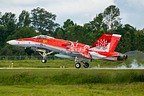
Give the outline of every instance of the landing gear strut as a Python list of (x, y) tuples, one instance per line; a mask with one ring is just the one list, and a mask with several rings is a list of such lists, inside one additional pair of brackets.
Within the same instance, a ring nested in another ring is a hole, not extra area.
[[(80, 65), (79, 60), (76, 56), (75, 58), (75, 67), (77, 68), (81, 68), (81, 63)], [(86, 68), (90, 67), (89, 66), (89, 63), (82, 61), (81, 62), (83, 63), (83, 67)]]
[(39, 53), (42, 57), (43, 59), (41, 61), (42, 63), (46, 63), (48, 61), (46, 59), (47, 55), (54, 53), (53, 52), (53, 51), (46, 53), (46, 51), (41, 52), (43, 53), (39, 52)]

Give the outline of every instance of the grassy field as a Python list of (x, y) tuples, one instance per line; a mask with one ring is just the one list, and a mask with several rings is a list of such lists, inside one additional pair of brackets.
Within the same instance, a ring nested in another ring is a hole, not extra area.
[[(3, 60), (1, 61), (0, 62), (0, 67), (3, 68), (11, 68), (9, 69), (0, 69), (0, 96), (143, 96), (144, 92), (144, 71), (143, 69), (139, 70), (132, 70), (134, 69), (126, 70), (111, 70), (89, 69), (83, 69), (85, 68), (77, 69), (65, 69), (68, 68), (74, 68), (74, 61), (72, 60), (49, 60), (49, 62), (43, 65), (40, 61), (36, 60), (22, 60), (18, 61), (14, 60), (13, 61), (5, 60), (7, 61)], [(90, 67), (94, 67), (98, 65), (96, 64), (101, 64), (101, 67), (119, 65), (120, 65), (124, 62), (111, 62), (111, 63), (105, 61), (101, 62), (102, 61), (98, 61), (96, 62), (92, 62)], [(18, 67), (31, 68), (50, 68), (48, 69), (13, 69)], [(59, 68), (61, 66), (65, 66), (67, 68)], [(127, 63), (131, 62), (129, 61), (124, 61)], [(58, 68), (60, 69), (51, 69), (53, 68)]]
[(144, 83), (133, 83), (129, 84), (91, 84), (73, 85), (22, 85), (4, 86), (0, 86), (0, 96), (143, 96), (144, 92)]
[(144, 92), (144, 70), (106, 70), (86, 69), (40, 69), (36, 70), (30, 69), (5, 69), (1, 70), (0, 71), (0, 96), (143, 96)]
[[(59, 59), (61, 60), (57, 59), (59, 60), (48, 60), (47, 63), (44, 64), (43, 62), (42, 64), (40, 60), (0, 60), (0, 67), (13, 67), (11, 66), (16, 67), (25, 67), (40, 68), (59, 68), (63, 66), (66, 68), (73, 68), (75, 67), (74, 62), (74, 60), (72, 59)], [(126, 66), (127, 66), (132, 63), (133, 59), (129, 59), (125, 61), (120, 61), (114, 62), (110, 61), (96, 60), (92, 61), (94, 62), (89, 62), (90, 66), (90, 68), (97, 67), (102, 67), (100, 68), (107, 67), (112, 67), (110, 68), (120, 66), (124, 64), (126, 64)], [(144, 61), (142, 60), (138, 60), (139, 63), (144, 64)]]
[(52, 84), (57, 85), (82, 84), (91, 84), (102, 83), (106, 84), (113, 83), (119, 84), (117, 83), (127, 83), (140, 82), (144, 82), (144, 71), (143, 69), (139, 70), (106, 70), (88, 69), (10, 69), (4, 70), (6, 69), (1, 69), (0, 72), (0, 85), (30, 85), (28, 84), (35, 85), (41, 85)]

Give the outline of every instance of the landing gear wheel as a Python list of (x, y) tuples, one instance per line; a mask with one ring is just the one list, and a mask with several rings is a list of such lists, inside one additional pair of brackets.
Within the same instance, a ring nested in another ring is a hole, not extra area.
[(75, 66), (76, 68), (80, 68), (81, 66), (81, 64), (80, 63), (76, 63)]
[(45, 59), (44, 59), (40, 62), (45, 63), (48, 61)]
[(89, 67), (89, 63), (85, 62), (87, 63), (84, 63), (83, 67), (84, 65), (84, 68), (88, 68)]

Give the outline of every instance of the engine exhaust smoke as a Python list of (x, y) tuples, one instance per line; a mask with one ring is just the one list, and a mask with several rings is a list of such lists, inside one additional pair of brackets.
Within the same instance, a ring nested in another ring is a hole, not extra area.
[(137, 68), (144, 68), (144, 64), (138, 63), (136, 59), (135, 59), (130, 63), (132, 64), (127, 65), (124, 63), (123, 65), (116, 67), (119, 68), (134, 68), (132, 69)]

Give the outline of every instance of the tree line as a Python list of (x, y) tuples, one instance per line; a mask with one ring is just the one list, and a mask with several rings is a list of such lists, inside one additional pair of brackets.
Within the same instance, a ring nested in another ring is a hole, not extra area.
[(96, 39), (98, 39), (101, 35), (105, 33), (112, 34), (119, 34), (123, 35), (116, 49), (116, 51), (118, 51), (124, 53), (130, 51), (136, 50), (143, 51), (144, 53), (144, 29), (140, 30), (138, 30), (134, 27), (129, 24), (123, 24), (121, 23), (120, 12), (119, 8), (114, 5), (111, 5), (104, 10), (104, 12), (98, 14), (90, 21), (89, 22), (82, 25), (79, 25), (71, 20), (72, 19), (67, 19), (63, 24), (62, 26), (55, 21), (56, 19), (56, 15), (52, 13), (49, 12), (43, 8), (38, 7), (34, 9), (29, 12), (25, 10), (23, 10), (18, 17), (15, 16), (17, 15), (11, 12), (7, 12), (3, 14), (0, 11), (0, 56), (6, 55), (4, 56), (22, 55), (26, 55), (26, 54), (23, 48), (6, 44), (7, 41), (13, 39), (36, 36), (40, 34), (47, 35), (57, 38), (70, 40), (72, 41), (76, 41), (90, 45), (94, 43)]

